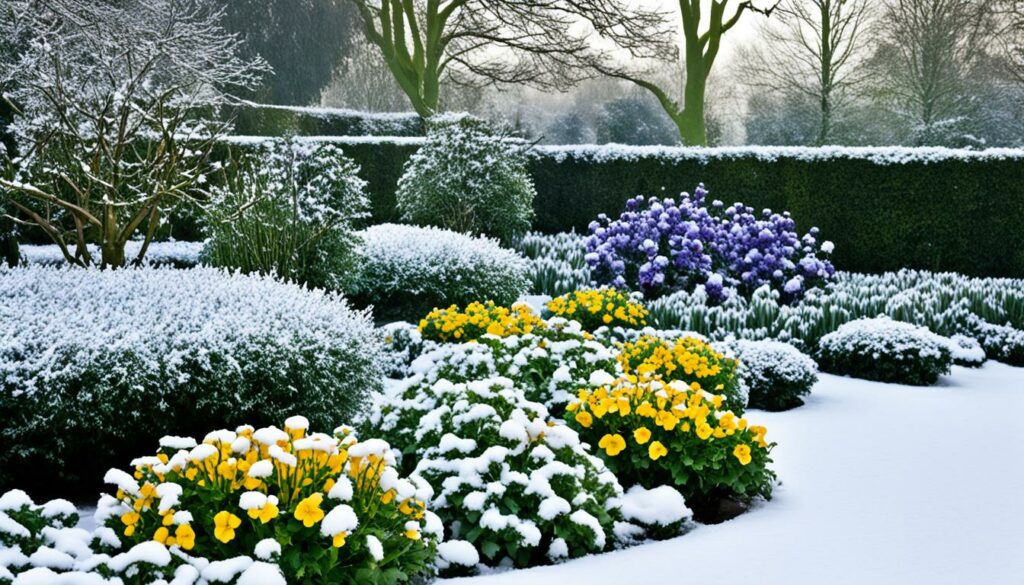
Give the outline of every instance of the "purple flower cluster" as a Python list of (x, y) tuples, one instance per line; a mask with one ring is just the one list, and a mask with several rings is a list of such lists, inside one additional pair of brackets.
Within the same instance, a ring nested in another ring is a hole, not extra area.
[(833, 251), (831, 241), (817, 246), (818, 228), (813, 228), (801, 238), (797, 235), (795, 223), (789, 213), (777, 214), (765, 209), (758, 218), (753, 209), (740, 203), (727, 208), (719, 201), (706, 205), (707, 192), (701, 184), (691, 197), (684, 193), (680, 200), (637, 197), (628, 201), (624, 212), (614, 221), (603, 214), (590, 224), (586, 259), (597, 282), (623, 288), (637, 288), (650, 298), (703, 285), (710, 298), (720, 301), (728, 297), (734, 289), (747, 296), (766, 283), (777, 289), (785, 301), (798, 300), (809, 290), (827, 282), (834, 274), (834, 266), (825, 257)]

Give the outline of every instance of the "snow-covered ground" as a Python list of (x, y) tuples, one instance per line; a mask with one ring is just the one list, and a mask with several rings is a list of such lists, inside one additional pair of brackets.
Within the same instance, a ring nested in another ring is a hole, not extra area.
[(540, 583), (632, 584), (651, 583), (729, 583), (841, 585), (1024, 583), (1024, 433), (1019, 420), (1024, 408), (1024, 370), (990, 362), (978, 371), (957, 367), (935, 387), (915, 388), (823, 375), (803, 408), (783, 413), (750, 412), (749, 418), (769, 428), (768, 438), (780, 443), (773, 454), (782, 484), (773, 500), (723, 525), (699, 527), (683, 537), (552, 566), (452, 581), (475, 585), (532, 585)]

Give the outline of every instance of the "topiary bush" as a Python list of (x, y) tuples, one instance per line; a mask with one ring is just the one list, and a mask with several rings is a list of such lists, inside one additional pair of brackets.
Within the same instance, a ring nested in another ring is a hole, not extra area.
[(93, 491), (105, 468), (138, 455), (139, 444), (153, 443), (164, 434), (197, 434), (211, 427), (248, 421), (267, 423), (299, 409), (320, 426), (348, 419), (360, 411), (368, 394), (381, 386), (382, 343), (367, 313), (352, 311), (344, 299), (334, 294), (307, 290), (264, 277), (228, 273), (211, 268), (98, 271), (33, 267), (0, 270), (0, 420), (6, 421), (0, 432), (5, 449), (0, 450), (0, 483), (9, 485), (16, 478), (23, 489), (49, 494), (59, 485), (67, 497)]
[(375, 317), (382, 321), (402, 320), (416, 322), (434, 308), (455, 305), (464, 306), (475, 301), (492, 301), (499, 305), (510, 305), (529, 289), (525, 261), (513, 251), (502, 248), (495, 240), (473, 237), (438, 228), (385, 224), (372, 227), (360, 233), (359, 265), (357, 273), (348, 280), (345, 289), (355, 303), (364, 306), (373, 305)]
[(463, 118), (456, 120), (432, 121), (425, 143), (408, 161), (396, 191), (397, 208), (403, 220), (417, 224), (437, 226), (463, 233), (488, 235), (510, 244), (514, 235), (529, 231), (533, 215), (533, 201), (536, 194), (527, 167), (522, 145), (504, 134), (492, 135), (478, 119)]
[(816, 356), (820, 367), (826, 372), (877, 381), (922, 386), (936, 384), (940, 375), (948, 373), (953, 362), (948, 339), (934, 334), (926, 328), (892, 320), (886, 316), (872, 319), (859, 319), (840, 326), (836, 331), (821, 338)]
[(338, 288), (352, 270), (357, 239), (354, 234), (356, 224), (369, 216), (369, 201), (365, 193), (366, 182), (358, 176), (360, 168), (334, 145), (303, 142), (296, 140), (269, 140), (243, 159), (227, 175), (226, 184), (215, 188), (206, 219), (209, 237), (202, 255), (205, 262), (216, 267), (236, 268), (246, 273), (274, 274), (288, 280), (319, 287)]
[(748, 407), (771, 411), (781, 411), (791, 409), (802, 405), (804, 396), (810, 394), (812, 388), (817, 381), (818, 366), (812, 358), (798, 350), (790, 344), (776, 341), (750, 341), (742, 340), (730, 345), (739, 361), (738, 374), (748, 389)]
[(414, 379), (376, 403), (365, 426), (375, 429), (402, 453), (403, 469), (422, 476), (439, 490), (428, 505), (437, 512), (455, 537), (474, 543), (484, 564), (497, 565), (505, 561), (518, 566), (530, 566), (605, 551), (614, 543), (614, 524), (621, 518), (616, 499), (623, 492), (614, 476), (597, 459), (586, 453), (575, 432), (564, 426), (548, 426), (546, 408), (530, 401), (508, 378), (496, 378), (456, 384), (444, 379), (429, 383)]

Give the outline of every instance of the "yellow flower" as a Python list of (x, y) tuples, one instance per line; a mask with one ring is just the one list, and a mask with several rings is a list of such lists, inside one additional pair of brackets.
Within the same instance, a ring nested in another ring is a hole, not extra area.
[(608, 455), (612, 457), (616, 456), (624, 450), (626, 446), (626, 442), (622, 436), (618, 434), (611, 435), (606, 433), (599, 442), (599, 447), (605, 450)]
[(339, 548), (343, 547), (346, 543), (346, 538), (349, 532), (341, 532), (333, 536), (333, 543), (332, 543), (335, 548)]
[(420, 540), (420, 534), (418, 530), (409, 529), (404, 532), (405, 537), (411, 540)]
[(262, 508), (251, 508), (247, 511), (250, 518), (260, 520), (262, 524), (266, 524), (271, 520), (279, 515), (279, 509), (276, 504), (268, 500)]
[(636, 442), (641, 445), (646, 444), (650, 440), (651, 436), (651, 431), (645, 427), (640, 427), (634, 431), (633, 435)]
[(132, 511), (126, 513), (121, 516), (121, 522), (127, 526), (131, 526), (139, 522), (140, 516), (137, 512)]
[(215, 538), (223, 543), (227, 543), (234, 539), (235, 535), (235, 529), (240, 527), (241, 519), (228, 511), (221, 511), (214, 517), (215, 529), (214, 534)]
[(320, 507), (324, 496), (320, 493), (315, 493), (300, 501), (294, 513), (294, 517), (301, 522), (308, 528), (313, 526), (321, 520), (322, 520), (325, 514)]
[(162, 526), (156, 530), (153, 536), (153, 540), (162, 544), (165, 544), (168, 538), (169, 534), (169, 530), (165, 527)]
[(126, 527), (124, 531), (124, 535), (129, 537), (133, 536), (134, 533), (136, 528), (134, 524), (126, 526)]
[(662, 443), (658, 441), (654, 441), (649, 447), (649, 456), (652, 461), (655, 461), (664, 456), (668, 454), (668, 450)]
[(178, 526), (175, 532), (175, 539), (180, 547), (185, 550), (190, 550), (194, 547), (195, 537), (195, 533), (189, 524), (183, 524)]
[(576, 414), (575, 418), (576, 422), (585, 428), (589, 428), (593, 422), (593, 418), (589, 412), (581, 411)]
[(696, 432), (698, 436), (701, 440), (706, 440), (712, 435), (713, 431), (711, 427), (706, 423), (701, 423), (697, 428)]
[(745, 444), (739, 444), (734, 448), (733, 454), (743, 466), (744, 466), (750, 463), (752, 459), (751, 456), (751, 450), (749, 446)]

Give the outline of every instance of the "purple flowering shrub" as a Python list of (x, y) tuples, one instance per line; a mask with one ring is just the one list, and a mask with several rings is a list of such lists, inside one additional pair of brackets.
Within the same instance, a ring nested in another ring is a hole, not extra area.
[(586, 258), (596, 282), (622, 288), (635, 288), (652, 298), (702, 285), (711, 299), (722, 302), (734, 290), (747, 297), (766, 283), (779, 291), (783, 300), (789, 302), (799, 300), (808, 290), (826, 284), (836, 271), (827, 257), (833, 249), (830, 241), (817, 246), (818, 228), (813, 228), (801, 238), (797, 233), (795, 223), (788, 212), (777, 214), (765, 209), (759, 218), (751, 207), (738, 203), (726, 208), (719, 200), (706, 204), (707, 192), (701, 184), (691, 196), (684, 193), (679, 200), (637, 197), (628, 201), (624, 212), (615, 221), (602, 214), (590, 224)]

